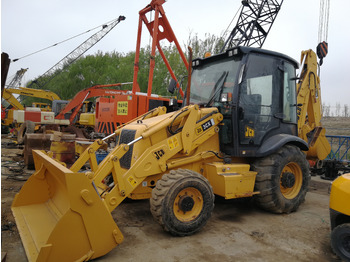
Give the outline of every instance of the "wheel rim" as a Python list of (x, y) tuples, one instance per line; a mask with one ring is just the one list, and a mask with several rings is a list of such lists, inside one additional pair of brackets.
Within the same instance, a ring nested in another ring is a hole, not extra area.
[(283, 169), (281, 173), (280, 180), (280, 189), (283, 196), (288, 199), (292, 199), (296, 197), (299, 194), (302, 184), (303, 177), (301, 168), (300, 167), (297, 163), (291, 162), (286, 165)]
[(199, 190), (193, 187), (189, 187), (180, 191), (177, 195), (174, 202), (173, 209), (176, 218), (182, 222), (186, 222), (194, 220), (199, 216), (203, 208), (203, 199), (202, 195)]

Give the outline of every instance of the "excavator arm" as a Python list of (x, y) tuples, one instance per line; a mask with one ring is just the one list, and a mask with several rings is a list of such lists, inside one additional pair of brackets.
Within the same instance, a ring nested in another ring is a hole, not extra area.
[(119, 83), (115, 84), (103, 85), (98, 85), (88, 88), (85, 89), (77, 93), (75, 96), (65, 107), (56, 117), (56, 119), (64, 119), (65, 114), (73, 110), (73, 111), (70, 117), (70, 122), (72, 123), (74, 119), (83, 105), (86, 100), (93, 97), (109, 96), (113, 96), (121, 94), (125, 94), (129, 91), (125, 90), (118, 90), (106, 89), (109, 87), (121, 86), (128, 83)]
[(322, 160), (327, 157), (331, 149), (330, 145), (325, 135), (326, 130), (322, 127), (321, 120), (322, 118), (320, 80), (317, 71), (317, 58), (315, 53), (312, 50), (302, 51), (301, 58), (302, 70), (300, 79), (297, 85), (298, 125), (298, 136), (308, 143), (309, 147), (309, 151), (306, 152), (308, 160)]
[(14, 95), (15, 94), (32, 97), (34, 97), (46, 99), (51, 101), (56, 100), (60, 100), (60, 97), (55, 93), (51, 91), (45, 90), (28, 88), (24, 87), (21, 87), (17, 88), (6, 88), (4, 89), (3, 98), (7, 101), (15, 108), (19, 110), (24, 110), (24, 107), (18, 100)]
[(15, 98), (17, 97), (14, 97), (12, 93), (7, 91), (7, 89), (4, 89), (2, 98), (6, 100), (13, 108), (20, 110), (24, 110), (24, 106)]

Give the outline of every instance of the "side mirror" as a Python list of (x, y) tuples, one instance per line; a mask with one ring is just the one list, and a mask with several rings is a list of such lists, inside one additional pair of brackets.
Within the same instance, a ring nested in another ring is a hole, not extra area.
[(176, 88), (177, 82), (176, 80), (172, 79), (171, 80), (167, 90), (172, 94), (174, 94)]

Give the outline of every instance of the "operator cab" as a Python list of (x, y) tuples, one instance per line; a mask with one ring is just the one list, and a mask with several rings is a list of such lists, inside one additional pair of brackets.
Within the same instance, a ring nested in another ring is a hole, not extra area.
[(220, 128), (220, 145), (223, 152), (232, 156), (258, 157), (266, 155), (272, 151), (275, 144), (279, 141), (285, 139), (284, 134), (297, 137), (297, 111), (295, 73), (298, 63), (291, 58), (282, 54), (265, 50), (246, 47), (236, 47), (228, 50), (224, 53), (206, 58), (193, 60), (192, 67), (190, 98), (190, 103), (199, 105), (203, 107), (217, 107), (224, 117), (223, 124)]

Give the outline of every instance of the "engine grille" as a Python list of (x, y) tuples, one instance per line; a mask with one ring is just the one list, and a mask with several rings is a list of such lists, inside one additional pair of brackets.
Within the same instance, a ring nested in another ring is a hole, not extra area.
[[(123, 129), (120, 135), (119, 142), (119, 144), (127, 144), (135, 139), (136, 130), (133, 130)], [(120, 159), (120, 164), (122, 168), (124, 168), (129, 169), (131, 165), (131, 161), (133, 152), (133, 148), (134, 144), (129, 147), (129, 151)]]

